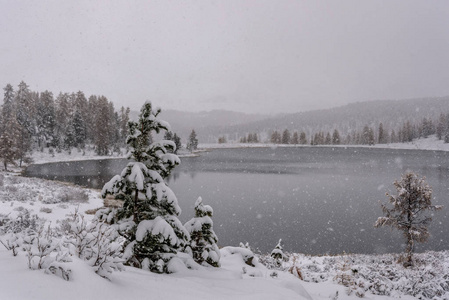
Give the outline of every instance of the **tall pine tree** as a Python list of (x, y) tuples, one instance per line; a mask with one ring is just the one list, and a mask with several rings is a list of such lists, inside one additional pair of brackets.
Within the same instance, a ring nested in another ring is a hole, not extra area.
[(15, 158), (17, 158), (19, 154), (18, 147), (18, 141), (21, 133), (20, 126), (16, 120), (16, 116), (14, 104), (14, 93), (13, 88), (9, 83), (4, 89), (4, 103), (2, 109), (1, 119), (0, 126), (0, 157), (2, 160), (5, 171), (8, 171), (8, 164), (15, 164)]
[(189, 234), (178, 218), (181, 211), (174, 193), (167, 185), (165, 181), (174, 167), (180, 162), (178, 157), (174, 154), (169, 153), (169, 149), (174, 149), (174, 142), (164, 140), (159, 142), (150, 143), (151, 132), (157, 133), (170, 130), (168, 123), (157, 119), (161, 109), (153, 110), (151, 103), (147, 102), (142, 107), (138, 122), (129, 122), (129, 135), (126, 142), (130, 148), (130, 154), (128, 158), (131, 160), (121, 174), (114, 177), (104, 187), (102, 191), (103, 198), (110, 194), (124, 201), (123, 207), (113, 212), (111, 217), (116, 221), (118, 230), (126, 240), (124, 257), (129, 264), (160, 273), (170, 271), (170, 261), (178, 251), (184, 248), (189, 238)]

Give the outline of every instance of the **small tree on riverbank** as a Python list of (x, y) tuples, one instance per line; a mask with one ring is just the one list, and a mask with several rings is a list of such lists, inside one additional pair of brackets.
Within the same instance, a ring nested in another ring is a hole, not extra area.
[(192, 130), (192, 132), (190, 133), (186, 148), (191, 152), (192, 152), (198, 148), (198, 142), (197, 135), (195, 131), (196, 130)]
[(395, 181), (394, 185), (397, 191), (397, 195), (386, 194), (392, 207), (387, 207), (387, 204), (380, 204), (385, 215), (384, 217), (379, 217), (375, 224), (375, 227), (390, 226), (394, 227), (401, 231), (406, 239), (406, 259), (403, 266), (413, 266), (412, 257), (415, 242), (426, 242), (429, 236), (428, 227), (432, 218), (424, 213), (427, 211), (441, 210), (442, 206), (438, 205), (434, 206), (431, 202), (432, 198), (432, 189), (427, 183), (424, 178), (420, 179), (416, 173), (409, 172), (402, 176), (401, 181)]
[(101, 195), (105, 197), (110, 194), (124, 201), (123, 207), (108, 215), (108, 219), (116, 223), (119, 233), (126, 239), (124, 257), (128, 264), (160, 273), (169, 271), (169, 262), (179, 250), (184, 248), (190, 236), (178, 218), (181, 211), (174, 193), (167, 185), (164, 180), (170, 173), (173, 168), (180, 163), (178, 156), (169, 152), (175, 148), (174, 142), (166, 140), (150, 143), (151, 132), (169, 131), (169, 124), (158, 119), (160, 109), (153, 110), (151, 103), (147, 102), (142, 107), (138, 122), (129, 122), (129, 135), (126, 141), (130, 148), (130, 154), (128, 158), (132, 160), (122, 172), (111, 179), (104, 187)]

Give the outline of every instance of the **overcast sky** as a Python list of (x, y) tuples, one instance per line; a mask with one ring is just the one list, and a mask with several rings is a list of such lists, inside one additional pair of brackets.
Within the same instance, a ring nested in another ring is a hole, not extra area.
[(35, 91), (49, 90), (54, 93), (83, 91), (87, 94), (104, 95), (118, 106), (122, 105), (137, 109), (148, 99), (162, 108), (194, 111), (220, 109), (259, 113), (295, 112), (336, 106), (358, 101), (449, 95), (449, 1), (359, 1), (279, 1), (248, 1), (242, 0), (204, 1), (200, 0), (182, 1), (41, 1), (22, 1), (0, 0), (0, 83), (3, 88), (8, 82), (16, 87), (22, 79)]

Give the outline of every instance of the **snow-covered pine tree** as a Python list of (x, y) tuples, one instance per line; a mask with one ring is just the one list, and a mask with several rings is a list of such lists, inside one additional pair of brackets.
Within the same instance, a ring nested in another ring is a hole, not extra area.
[(138, 122), (129, 122), (129, 135), (126, 142), (130, 148), (129, 162), (120, 175), (114, 177), (104, 186), (101, 196), (105, 197), (110, 194), (124, 201), (123, 206), (107, 217), (117, 224), (117, 229), (126, 240), (124, 258), (129, 264), (160, 273), (169, 271), (168, 265), (170, 261), (178, 251), (184, 248), (189, 238), (189, 234), (178, 218), (181, 211), (175, 195), (164, 180), (170, 173), (173, 168), (180, 163), (178, 156), (167, 152), (175, 147), (173, 142), (164, 140), (159, 142), (150, 143), (151, 131), (158, 132), (170, 130), (168, 123), (158, 119), (160, 109), (153, 110), (151, 102), (146, 102), (142, 107)]
[(120, 135), (121, 143), (125, 143), (126, 142), (126, 138), (128, 134), (128, 126), (130, 109), (128, 106), (126, 109), (122, 106), (120, 110)]
[(94, 142), (96, 149), (96, 153), (99, 155), (107, 155), (109, 152), (109, 148), (111, 143), (110, 136), (110, 127), (109, 129), (110, 121), (110, 113), (108, 99), (104, 96), (100, 96), (98, 99), (96, 111), (97, 113), (95, 117), (95, 127)]
[(217, 245), (218, 239), (213, 229), (213, 222), (211, 218), (213, 214), (213, 209), (208, 205), (204, 205), (200, 196), (195, 203), (195, 217), (193, 218), (184, 225), (189, 232), (191, 238), (188, 247), (192, 253), (193, 259), (198, 263), (203, 265), (206, 263), (214, 267), (219, 267), (220, 252)]
[(282, 241), (282, 239), (280, 239), (278, 243), (272, 251), (271, 253), (271, 257), (279, 261), (283, 260), (285, 256), (283, 252)]
[(36, 132), (38, 143), (38, 147), (41, 148), (49, 146), (54, 146), (55, 134), (55, 107), (54, 103), (53, 94), (48, 91), (43, 91), (40, 95), (36, 104)]
[(85, 143), (86, 139), (86, 125), (82, 115), (80, 111), (78, 110), (77, 109), (74, 113), (71, 123), (71, 126), (73, 130), (73, 146), (81, 148), (84, 148)]
[(9, 83), (4, 89), (4, 103), (2, 109), (1, 119), (0, 126), (0, 158), (2, 159), (5, 171), (7, 171), (8, 164), (15, 164), (14, 159), (18, 157), (18, 141), (20, 137), (20, 126), (16, 119), (16, 115), (14, 105), (14, 93), (13, 88)]
[(412, 257), (415, 242), (426, 242), (429, 236), (428, 227), (432, 219), (430, 216), (425, 214), (427, 210), (431, 211), (443, 209), (440, 205), (433, 206), (431, 202), (432, 198), (432, 189), (427, 183), (424, 178), (420, 179), (416, 173), (409, 172), (402, 176), (401, 181), (395, 181), (394, 184), (397, 191), (397, 195), (386, 194), (392, 207), (390, 208), (385, 204), (380, 205), (385, 215), (384, 217), (379, 217), (374, 226), (376, 227), (389, 226), (394, 227), (403, 232), (406, 242), (406, 259), (403, 266), (413, 266)]
[(31, 152), (32, 144), (32, 136), (34, 132), (35, 126), (33, 118), (35, 114), (35, 106), (33, 102), (31, 92), (27, 84), (22, 81), (19, 85), (17, 90), (15, 102), (16, 108), (16, 114), (17, 120), (20, 125), (20, 136), (18, 140), (18, 152), (19, 166), (21, 166), (23, 161), (28, 159), (27, 153)]

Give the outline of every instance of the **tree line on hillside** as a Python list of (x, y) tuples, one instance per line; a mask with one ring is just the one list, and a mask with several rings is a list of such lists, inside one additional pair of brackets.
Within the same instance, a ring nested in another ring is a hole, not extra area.
[(51, 91), (37, 92), (31, 91), (26, 83), (22, 81), (16, 91), (11, 84), (7, 84), (4, 90), (3, 104), (0, 116), (0, 155), (3, 159), (5, 166), (17, 159), (22, 163), (27, 158), (27, 154), (34, 150), (43, 150), (46, 146), (53, 151), (70, 150), (74, 148), (84, 149), (87, 144), (93, 145), (97, 154), (102, 155), (107, 155), (125, 145), (125, 140), (128, 133), (127, 124), (129, 120), (129, 108), (122, 107), (117, 112), (113, 104), (104, 96), (91, 95), (88, 99), (82, 91), (75, 93), (60, 93), (55, 97)]
[[(114, 104), (104, 96), (92, 95), (88, 97), (81, 91), (74, 93), (60, 93), (55, 97), (53, 93), (49, 91), (39, 92), (31, 91), (26, 83), (22, 81), (15, 90), (11, 84), (7, 84), (4, 89), (4, 96), (0, 114), (0, 154), (5, 170), (8, 164), (14, 164), (17, 160), (20, 166), (29, 160), (30, 153), (34, 150), (42, 151), (47, 147), (50, 153), (65, 151), (71, 152), (73, 148), (83, 152), (88, 147), (94, 150), (97, 155), (111, 155), (115, 153), (120, 153), (122, 147), (126, 147), (126, 138), (129, 132), (128, 126), (130, 109), (122, 106), (119, 110), (115, 109)], [(176, 146), (174, 152), (181, 148), (181, 138), (175, 133), (168, 131), (163, 138), (174, 142)], [(198, 143), (196, 133), (193, 129), (187, 142), (187, 149), (193, 151), (197, 149)]]
[[(359, 130), (352, 130), (343, 135), (337, 128), (332, 131), (318, 131), (307, 135), (305, 131), (295, 131), (292, 133), (288, 128), (281, 131), (273, 130), (265, 142), (276, 144), (311, 145), (368, 145), (394, 143), (403, 143), (410, 142), (415, 139), (426, 138), (431, 135), (436, 135), (439, 140), (444, 140), (445, 143), (449, 143), (449, 114), (442, 114), (435, 120), (425, 117), (415, 123), (409, 120), (403, 122), (398, 128), (387, 130), (382, 122), (376, 127), (366, 125)], [(262, 142), (257, 133), (250, 133), (240, 138), (239, 143), (258, 143)], [(225, 136), (219, 138), (219, 143), (226, 142)]]

